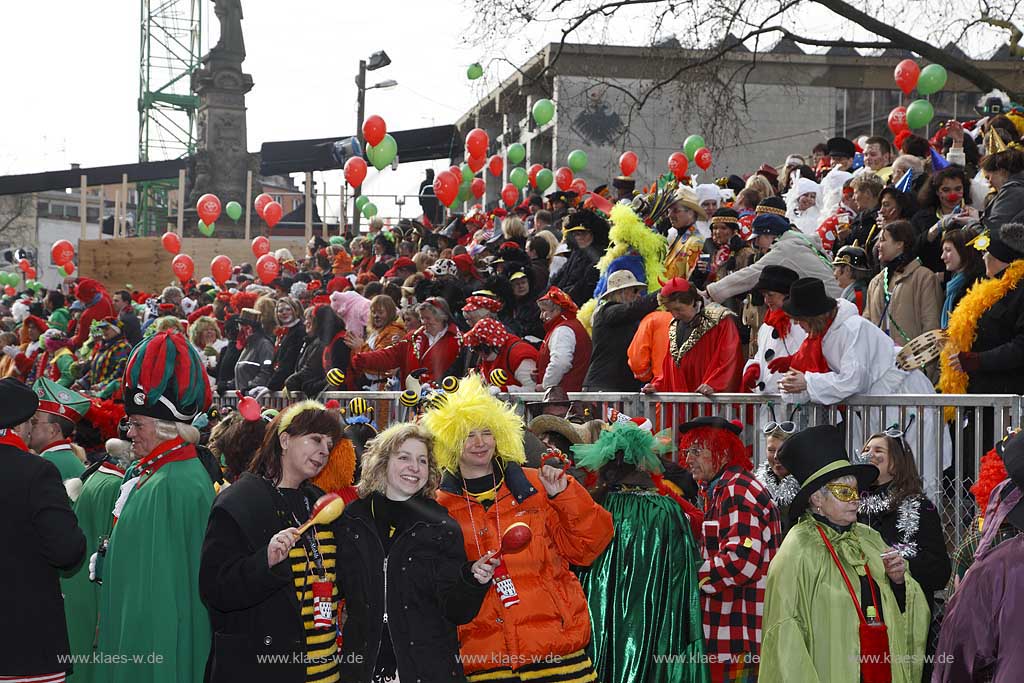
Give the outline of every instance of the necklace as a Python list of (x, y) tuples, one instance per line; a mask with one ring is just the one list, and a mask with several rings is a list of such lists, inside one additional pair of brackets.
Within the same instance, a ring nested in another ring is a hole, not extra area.
[[(478, 532), (473, 515), (472, 505), (464, 477), (462, 477), (462, 483), (463, 493), (466, 501), (473, 534), (474, 541), (478, 552), (478, 559), (484, 555), (480, 545), (479, 537), (487, 532), (486, 526), (483, 530)], [(500, 531), (500, 511), (497, 506), (497, 491), (498, 485), (496, 477), (492, 470), (492, 481), (494, 485), (493, 489), (495, 492), (495, 502), (494, 502), (496, 518), (496, 526)], [(485, 512), (485, 518), (484, 523), (486, 523), (486, 509)]]

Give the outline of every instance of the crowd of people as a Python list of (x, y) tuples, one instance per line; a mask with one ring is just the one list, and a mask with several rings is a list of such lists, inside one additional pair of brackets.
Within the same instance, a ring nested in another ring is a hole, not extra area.
[[(993, 408), (969, 412), (961, 452), (954, 452), (936, 416), (893, 405), (857, 454), (845, 449), (863, 417), (849, 410), (839, 425), (806, 426), (802, 406), (840, 404), (855, 394), (1024, 394), (1024, 147), (1024, 116), (1013, 113), (965, 125), (950, 121), (933, 137), (830, 139), (805, 156), (694, 187), (669, 175), (644, 186), (624, 176), (579, 198), (569, 191), (530, 197), (510, 212), (476, 206), (436, 230), (429, 221), (370, 222), (368, 234), (312, 239), (304, 256), (279, 249), (280, 276), (264, 282), (244, 263), (220, 286), (208, 277), (151, 293), (113, 289), (82, 275), (55, 290), (4, 298), (0, 370), (0, 505), (5, 512), (0, 670), (0, 681), (660, 681), (1016, 681), (1014, 568), (1022, 558), (1024, 437), (996, 434)], [(645, 418), (568, 400), (580, 392), (765, 394), (752, 425), (690, 415), (668, 402)], [(942, 476), (953, 480), (954, 460), (969, 474), (978, 520), (962, 546), (953, 548), (936, 504)], [(408, 415), (359, 396), (364, 391), (398, 391)], [(344, 502), (344, 513), (322, 521), (325, 492)], [(750, 459), (752, 432), (769, 456), (756, 469)], [(520, 411), (519, 393), (543, 393)], [(985, 455), (971, 450), (978, 430)]]

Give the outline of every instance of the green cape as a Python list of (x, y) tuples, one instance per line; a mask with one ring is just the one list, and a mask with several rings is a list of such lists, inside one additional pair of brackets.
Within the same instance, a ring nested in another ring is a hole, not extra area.
[(109, 657), (126, 656), (128, 662), (98, 666), (96, 680), (105, 683), (195, 683), (203, 680), (211, 639), (208, 613), (199, 596), (199, 570), (201, 549), (214, 494), (209, 476), (197, 457), (164, 465), (129, 496), (114, 528), (104, 567), (101, 594), (98, 656), (104, 661)]
[(74, 478), (80, 477), (85, 470), (85, 466), (83, 464), (69, 447), (58, 450), (50, 451), (40, 456), (52, 463), (56, 466), (60, 474), (62, 482)]

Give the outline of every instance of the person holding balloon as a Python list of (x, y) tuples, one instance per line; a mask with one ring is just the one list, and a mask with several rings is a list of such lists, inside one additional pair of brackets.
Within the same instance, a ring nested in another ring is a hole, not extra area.
[[(334, 443), (342, 438), (340, 421), (320, 403), (304, 400), (280, 412), (269, 424), (261, 446), (246, 471), (217, 497), (209, 516), (199, 564), (198, 591), (208, 610), (214, 641), (206, 668), (206, 681), (315, 681), (338, 680), (338, 665), (334, 657), (337, 650), (338, 607), (336, 531), (335, 524), (315, 524), (302, 535), (297, 529), (313, 517), (314, 506), (324, 493), (309, 482), (325, 468)], [(263, 661), (262, 655), (285, 654), (281, 662)]]
[(468, 561), (462, 528), (434, 498), (441, 476), (434, 452), (434, 437), (423, 427), (413, 423), (398, 423), (372, 439), (362, 457), (362, 473), (358, 488), (359, 498), (347, 507), (336, 528), (338, 556), (346, 559), (337, 566), (339, 596), (347, 600), (347, 616), (342, 633), (341, 680), (362, 681), (418, 680), (429, 681), (465, 681), (459, 650), (458, 626), (473, 621), (490, 589), (491, 580), (499, 561), (492, 549), (473, 562)]

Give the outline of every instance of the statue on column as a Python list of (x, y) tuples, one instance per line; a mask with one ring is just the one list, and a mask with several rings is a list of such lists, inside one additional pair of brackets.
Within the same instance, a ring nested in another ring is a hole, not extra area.
[(215, 7), (215, 12), (220, 24), (220, 37), (218, 42), (211, 52), (211, 56), (220, 53), (228, 53), (239, 56), (239, 61), (244, 60), (245, 50), (241, 24), (243, 14), (240, 0), (213, 0)]

